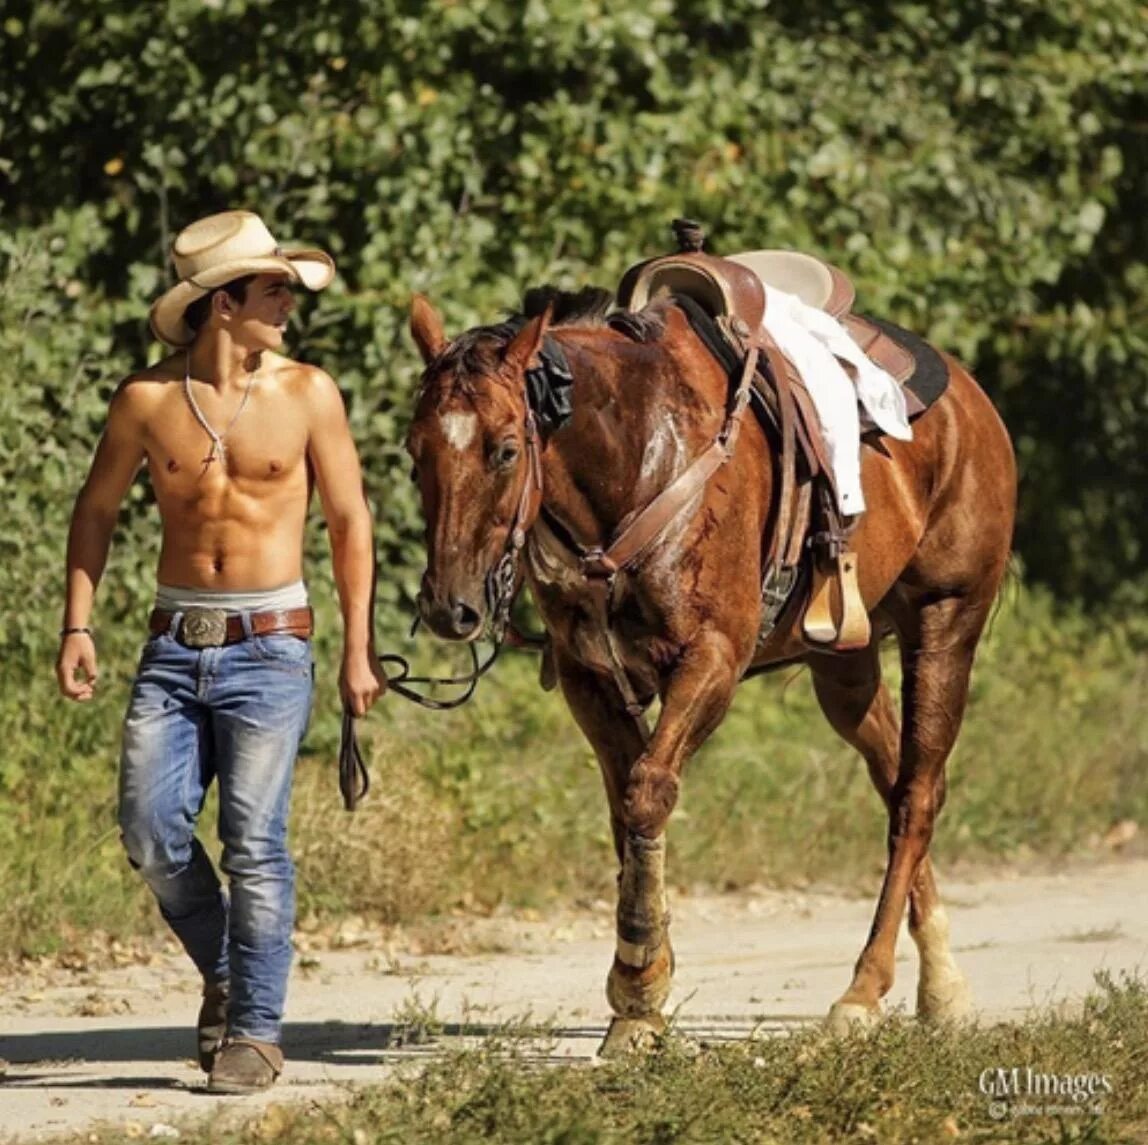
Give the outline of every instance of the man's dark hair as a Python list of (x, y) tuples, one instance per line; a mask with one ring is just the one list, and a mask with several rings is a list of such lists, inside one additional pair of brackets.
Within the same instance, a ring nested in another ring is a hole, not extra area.
[(205, 295), (189, 305), (184, 312), (184, 319), (193, 334), (197, 334), (209, 317), (212, 297), (219, 290), (223, 290), (237, 303), (241, 304), (245, 301), (247, 288), (256, 276), (246, 275), (233, 280), (219, 287), (214, 288)]

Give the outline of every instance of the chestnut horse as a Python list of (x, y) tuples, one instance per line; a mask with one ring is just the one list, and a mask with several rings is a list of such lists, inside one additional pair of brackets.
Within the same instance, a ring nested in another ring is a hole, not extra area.
[[(620, 871), (616, 954), (606, 987), (614, 1017), (602, 1051), (638, 1046), (662, 1029), (673, 969), (664, 881), (664, 839), (685, 764), (725, 715), (739, 680), (768, 666), (803, 661), (811, 671), (818, 701), (834, 729), (861, 753), (888, 813), (888, 865), (871, 927), (848, 988), (829, 1013), (834, 1028), (872, 1021), (893, 981), (896, 937), (906, 908), (920, 959), (918, 1015), (935, 1020), (957, 1019), (971, 1007), (968, 987), (954, 959), (927, 849), (945, 796), (945, 767), (965, 711), (973, 656), (1006, 568), (1013, 527), (1017, 479), (1009, 436), (989, 400), (964, 367), (945, 355), (948, 389), (914, 424), (913, 441), (880, 440), (863, 448), (864, 513), (852, 539), (873, 634), (869, 647), (844, 654), (813, 650), (800, 639), (800, 618), (791, 607), (774, 633), (759, 643), (763, 552), (778, 508), (771, 439), (752, 416), (745, 419), (733, 453), (661, 535), (612, 583), (607, 634), (596, 588), (567, 555), (569, 544), (598, 551), (715, 439), (726, 415), (730, 380), (674, 304), (661, 299), (637, 314), (536, 314), (519, 327), (480, 327), (448, 342), (438, 313), (419, 295), (411, 310), (411, 331), (426, 366), (408, 439), (426, 520), (427, 565), (420, 592), (420, 614), (436, 635), (449, 640), (474, 640), (491, 619), (493, 582), (524, 539), (528, 580), (552, 645), (553, 662), (564, 698), (600, 761)], [(548, 337), (562, 349), (573, 378), (570, 418), (544, 440), (538, 440), (524, 377)], [(899, 642), (903, 672), (900, 717), (881, 676), (878, 641), (890, 633)], [(652, 733), (632, 701), (644, 707), (659, 697), (662, 706)]]

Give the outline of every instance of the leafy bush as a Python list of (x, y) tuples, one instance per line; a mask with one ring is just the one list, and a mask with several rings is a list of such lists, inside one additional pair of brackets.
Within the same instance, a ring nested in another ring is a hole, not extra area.
[(331, 368), (346, 387), (378, 511), (385, 605), (412, 590), (417, 527), (398, 444), (418, 364), (404, 335), (406, 299), (418, 287), (444, 305), (451, 330), (494, 317), (538, 281), (612, 283), (627, 263), (664, 248), (669, 217), (686, 212), (708, 222), (718, 247), (793, 246), (825, 254), (856, 276), (862, 306), (924, 332), (971, 362), (1002, 407), (1019, 445), (1024, 485), (1019, 540), (1029, 574), (1064, 593), (1104, 599), (1146, 572), (1148, 552), (1135, 490), (1144, 485), (1147, 235), (1142, 219), (1148, 164), (1140, 128), (1148, 101), (1148, 25), (1136, 0), (963, 0), (955, 4), (677, 0), (619, 3), (562, 0), (352, 4), (342, 0), (176, 0), (159, 8), (107, 0), (8, 4), (0, 33), (0, 195), (9, 229), (32, 228), (33, 242), (71, 235), (64, 263), (75, 292), (60, 317), (90, 335), (27, 364), (24, 382), (64, 397), (76, 362), (146, 358), (145, 305), (166, 279), (165, 254), (174, 231), (194, 217), (229, 205), (260, 209), (283, 237), (327, 242), (339, 260), (343, 279), (301, 321), (300, 350)]

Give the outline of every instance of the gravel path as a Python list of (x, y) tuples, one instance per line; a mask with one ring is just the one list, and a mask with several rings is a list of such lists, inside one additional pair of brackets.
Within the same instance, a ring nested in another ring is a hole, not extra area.
[[(183, 957), (165, 953), (148, 965), (55, 974), (43, 985), (12, 979), (0, 984), (0, 1140), (36, 1140), (99, 1123), (124, 1125), (125, 1134), (162, 1140), (172, 1122), (225, 1107), (246, 1114), (266, 1104), (347, 1092), (345, 1087), (377, 1082), (400, 1062), (415, 1062), (457, 1039), (461, 1022), (473, 1034), (522, 1017), (558, 1025), (557, 1058), (590, 1060), (609, 1020), (602, 987), (611, 957), (611, 905), (589, 912), (537, 921), (486, 920), (473, 931), (479, 942), (508, 948), (508, 953), (423, 957), (349, 934), (352, 948), (302, 956), (293, 973), (284, 1045), (288, 1069), (273, 1093), (244, 1099), (207, 1097), (190, 1057), (197, 993)], [(1148, 970), (1148, 860), (1131, 859), (1065, 873), (942, 884), (958, 961), (970, 979), (977, 1005), (986, 1019), (1019, 1019), (1034, 1007), (1075, 1002), (1090, 988), (1096, 970)], [(724, 1039), (820, 1018), (845, 985), (871, 918), (872, 902), (820, 893), (762, 893), (673, 899), (678, 974), (671, 1004), (679, 1006), (678, 1027), (695, 1038)], [(913, 1008), (916, 950), (903, 934), (890, 1005)], [(442, 1036), (430, 1045), (402, 1045), (403, 1019), (430, 1010), (445, 1026)]]

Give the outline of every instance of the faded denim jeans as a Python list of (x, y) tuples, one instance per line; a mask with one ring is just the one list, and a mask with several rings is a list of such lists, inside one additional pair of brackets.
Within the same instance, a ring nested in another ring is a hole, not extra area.
[[(291, 961), (295, 900), (294, 866), (286, 846), (288, 809), (296, 754), (310, 715), (313, 669), (310, 642), (288, 635), (253, 637), (219, 648), (189, 649), (177, 641), (178, 613), (169, 630), (149, 640), (144, 649), (125, 721), (121, 767), (119, 822), (128, 856), (156, 896), (162, 914), (208, 984), (230, 979), (229, 1034), (278, 1043)], [(219, 835), (222, 846), (221, 868), (230, 883), (226, 892), (194, 831), (209, 785), (219, 782)]]

